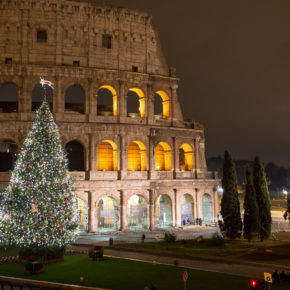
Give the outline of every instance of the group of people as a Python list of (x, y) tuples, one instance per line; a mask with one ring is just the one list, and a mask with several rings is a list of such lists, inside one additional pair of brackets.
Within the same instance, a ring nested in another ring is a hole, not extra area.
[(277, 269), (276, 269), (274, 273), (272, 275), (272, 280), (273, 278), (274, 282), (281, 281), (279, 280), (284, 281), (290, 281), (290, 274), (286, 274), (284, 270), (283, 269), (279, 275), (279, 273)]
[(195, 223), (197, 225), (202, 226), (202, 222), (203, 222), (202, 218), (196, 218)]

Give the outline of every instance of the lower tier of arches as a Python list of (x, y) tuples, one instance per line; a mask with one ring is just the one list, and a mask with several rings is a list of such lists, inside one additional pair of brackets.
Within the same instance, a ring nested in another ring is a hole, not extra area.
[(77, 191), (78, 201), (81, 217), (80, 232), (96, 232), (100, 233), (129, 230), (130, 231), (138, 231), (164, 229), (168, 229), (174, 227), (186, 227), (192, 225), (206, 224), (210, 224), (217, 221), (217, 217), (220, 211), (217, 198), (216, 187), (204, 189), (162, 189), (164, 190), (146, 189), (109, 190), (89, 191)]

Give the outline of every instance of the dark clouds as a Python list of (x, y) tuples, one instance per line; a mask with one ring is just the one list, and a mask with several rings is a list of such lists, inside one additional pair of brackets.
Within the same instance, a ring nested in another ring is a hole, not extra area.
[(235, 158), (253, 159), (255, 154), (260, 154), (265, 162), (273, 161), (279, 164), (290, 165), (290, 80), (290, 0), (268, 0), (152, 0), (140, 1), (124, 0), (111, 0), (110, 2), (117, 5), (148, 12), (153, 15), (153, 21), (159, 33), (162, 43), (163, 49), (169, 65), (177, 68), (177, 74), (181, 79), (180, 86), (178, 91), (184, 114), (205, 124), (207, 156), (214, 156), (220, 154), (226, 149), (230, 150)]

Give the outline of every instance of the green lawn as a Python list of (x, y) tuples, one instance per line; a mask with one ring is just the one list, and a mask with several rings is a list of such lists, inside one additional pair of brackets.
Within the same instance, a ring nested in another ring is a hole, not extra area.
[[(87, 255), (78, 255), (74, 256), (69, 256), (65, 257), (65, 261), (60, 263), (45, 265), (43, 273), (35, 276), (26, 276), (24, 273), (24, 264), (16, 264), (0, 265), (0, 275), (10, 276), (33, 279), (75, 284), (81, 285), (80, 280), (80, 276), (84, 277), (84, 281), (83, 285), (99, 287), (109, 289), (144, 290), (145, 286), (151, 283), (155, 285), (158, 289), (171, 290), (183, 289), (182, 274), (185, 268), (132, 261), (122, 259), (106, 258), (101, 262), (88, 261)], [(248, 289), (250, 279), (242, 277), (194, 270), (188, 269), (189, 276), (187, 289), (207, 289), (220, 290), (233, 289), (237, 290)], [(272, 288), (275, 289), (288, 289), (286, 288)]]

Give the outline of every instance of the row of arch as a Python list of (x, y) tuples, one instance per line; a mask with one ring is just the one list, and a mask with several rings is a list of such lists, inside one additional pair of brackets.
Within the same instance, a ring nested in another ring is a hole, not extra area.
[[(117, 202), (113, 197), (107, 196), (103, 196), (96, 206), (96, 215), (98, 228), (98, 232), (109, 232), (118, 230), (119, 220), (119, 206)], [(148, 218), (149, 208), (145, 198), (141, 195), (135, 194), (128, 199), (127, 206), (127, 217), (128, 230), (135, 231), (140, 231), (148, 229)], [(168, 228), (173, 226), (173, 210), (171, 198), (167, 194), (162, 194), (157, 198), (155, 203), (154, 224), (156, 228)], [(185, 226), (196, 224), (196, 219), (197, 217), (194, 211), (194, 200), (191, 194), (184, 194), (181, 198), (179, 206), (180, 206), (180, 225)], [(213, 222), (213, 204), (211, 196), (205, 192), (202, 197), (202, 202), (201, 206), (202, 212), (201, 217), (205, 224)], [(78, 198), (81, 219), (80, 228), (81, 231), (87, 231), (87, 210), (86, 203), (82, 200)]]
[[(117, 92), (112, 85), (103, 85), (99, 87), (96, 95), (97, 97), (97, 115), (104, 116), (118, 116), (118, 103)], [(86, 97), (83, 89), (79, 84), (74, 84), (65, 89), (64, 108), (65, 112), (76, 112), (81, 114), (85, 114), (85, 101)], [(0, 113), (5, 113), (18, 112), (19, 89), (15, 83), (3, 83), (0, 88)], [(127, 115), (130, 117), (134, 117), (138, 116), (144, 119), (146, 107), (144, 92), (138, 88), (130, 88), (127, 93)], [(156, 118), (170, 119), (170, 101), (167, 93), (161, 90), (155, 91), (154, 100), (154, 114)], [(43, 99), (43, 89), (41, 84), (36, 84), (32, 90), (31, 95), (31, 112), (36, 111)], [(45, 84), (47, 93), (47, 100), (50, 104), (52, 111), (53, 109), (53, 89)]]
[[(118, 171), (118, 149), (116, 144), (110, 140), (103, 140), (97, 147), (97, 171)], [(143, 142), (139, 141), (133, 141), (128, 145), (127, 152), (127, 166), (128, 171), (147, 171), (147, 149)], [(69, 171), (85, 171), (85, 153), (82, 144), (75, 140), (74, 140), (67, 143), (65, 147), (69, 163)], [(12, 170), (14, 164), (17, 151), (17, 144), (12, 140), (3, 140), (0, 144), (0, 172)], [(155, 171), (170, 171), (172, 166), (171, 157), (172, 152), (170, 145), (165, 142), (159, 142), (155, 148)], [(179, 169), (182, 171), (189, 171), (193, 170), (193, 152), (192, 148), (189, 144), (183, 143), (179, 149)]]

